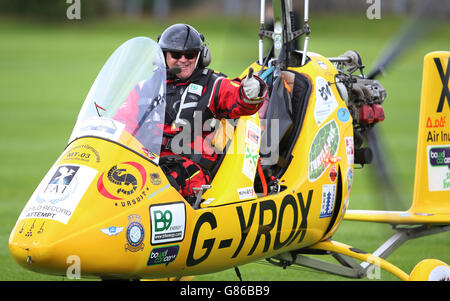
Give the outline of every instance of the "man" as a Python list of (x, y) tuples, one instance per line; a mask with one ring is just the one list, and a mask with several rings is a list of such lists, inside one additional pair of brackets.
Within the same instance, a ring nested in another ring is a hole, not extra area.
[[(223, 118), (235, 119), (241, 116), (255, 114), (268, 96), (268, 88), (264, 81), (255, 76), (248, 78), (231, 80), (207, 68), (211, 60), (209, 50), (204, 43), (204, 37), (190, 25), (184, 24), (176, 24), (167, 28), (158, 38), (158, 43), (164, 54), (167, 68), (166, 105), (162, 149), (160, 155), (160, 162), (167, 162), (166, 158), (171, 158), (175, 155), (180, 155), (183, 161), (177, 160), (169, 164), (161, 164), (170, 183), (186, 198), (194, 195), (193, 188), (201, 186), (210, 182), (209, 172), (216, 163), (217, 156), (208, 140), (215, 128), (203, 125), (211, 120)], [(201, 122), (201, 135), (194, 133), (194, 124), (196, 120)], [(179, 139), (180, 135), (184, 138)]]

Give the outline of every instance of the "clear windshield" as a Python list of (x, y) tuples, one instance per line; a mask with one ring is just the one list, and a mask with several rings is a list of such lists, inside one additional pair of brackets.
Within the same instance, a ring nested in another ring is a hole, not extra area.
[(149, 38), (138, 37), (130, 40), (121, 45), (111, 56), (101, 70), (89, 92), (80, 112), (69, 142), (83, 136), (97, 136), (115, 141), (142, 153), (147, 153), (151, 159), (159, 157), (162, 138), (162, 126), (164, 122), (166, 70), (163, 54), (158, 44)]

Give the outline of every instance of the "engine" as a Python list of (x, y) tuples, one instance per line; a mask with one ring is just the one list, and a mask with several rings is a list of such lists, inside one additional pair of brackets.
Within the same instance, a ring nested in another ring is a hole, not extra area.
[[(362, 64), (360, 55), (355, 51), (348, 51), (343, 55), (329, 60), (335, 63), (338, 70), (336, 77), (336, 85), (341, 96), (346, 102), (353, 119), (354, 135), (355, 162), (362, 165), (371, 163), (373, 157), (372, 150), (367, 145), (367, 136), (370, 130), (379, 122), (385, 120), (385, 114), (382, 105), (386, 97), (386, 92), (382, 85), (375, 79), (370, 79), (365, 77), (363, 71), (364, 66)], [(353, 75), (356, 70), (360, 70), (360, 75)]]

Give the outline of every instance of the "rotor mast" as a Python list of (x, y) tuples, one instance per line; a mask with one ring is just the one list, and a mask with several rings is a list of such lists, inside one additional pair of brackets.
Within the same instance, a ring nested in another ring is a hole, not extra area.
[(273, 12), (273, 31), (266, 30), (265, 27), (266, 0), (261, 0), (259, 42), (259, 63), (263, 66), (263, 36), (267, 37), (271, 39), (273, 43), (273, 58), (280, 61), (281, 65), (288, 66), (291, 53), (294, 49), (293, 42), (301, 36), (305, 34), (305, 42), (303, 46), (303, 53), (301, 65), (305, 65), (307, 54), (310, 29), (308, 24), (309, 16), (309, 0), (304, 0), (304, 23), (301, 29), (296, 30), (295, 25), (295, 17), (292, 0), (271, 1)]
[(306, 30), (306, 34), (304, 44), (302, 60), (301, 64), (302, 66), (305, 64), (307, 56), (308, 46), (310, 32), (309, 23), (308, 25), (309, 17), (309, 0), (304, 0), (304, 27)]

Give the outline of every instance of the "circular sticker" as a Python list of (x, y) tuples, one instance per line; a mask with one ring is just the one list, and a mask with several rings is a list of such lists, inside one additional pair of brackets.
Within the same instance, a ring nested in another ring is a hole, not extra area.
[(132, 252), (136, 252), (145, 248), (143, 243), (145, 234), (143, 226), (141, 222), (141, 216), (133, 214), (128, 217), (129, 221), (126, 230), (126, 238), (127, 242), (125, 245), (125, 250), (128, 250)]
[(341, 107), (343, 108), (338, 109), (337, 114), (338, 119), (342, 122), (347, 122), (350, 118), (350, 114), (348, 110), (348, 109)]
[(130, 223), (127, 229), (127, 240), (130, 245), (134, 247), (135, 247), (139, 246), (142, 242), (144, 237), (144, 230), (141, 224), (137, 222)]

